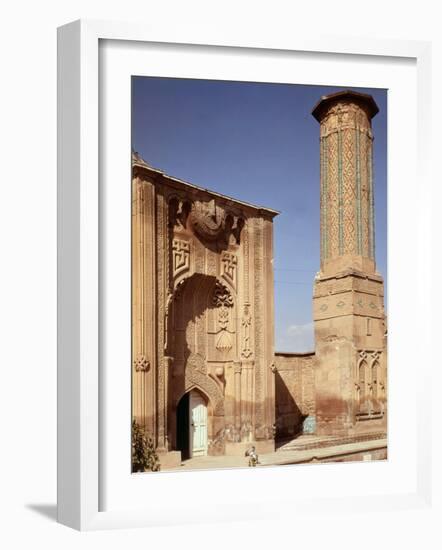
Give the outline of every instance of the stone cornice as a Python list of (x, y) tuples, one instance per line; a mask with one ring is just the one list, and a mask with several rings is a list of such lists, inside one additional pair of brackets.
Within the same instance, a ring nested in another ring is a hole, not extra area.
[(351, 101), (356, 103), (366, 110), (370, 119), (374, 117), (379, 112), (379, 108), (371, 95), (350, 90), (347, 90), (323, 96), (321, 98), (312, 110), (312, 114), (317, 121), (321, 122), (323, 114), (333, 105), (336, 103), (341, 102)]
[(178, 191), (182, 189), (189, 197), (189, 194), (196, 198), (208, 197), (222, 201), (224, 205), (247, 210), (248, 215), (252, 217), (264, 217), (271, 220), (280, 213), (279, 211), (269, 208), (241, 201), (214, 191), (201, 187), (189, 182), (173, 177), (158, 169), (150, 166), (136, 154), (132, 154), (132, 177), (146, 178), (155, 183), (157, 182), (170, 187)]

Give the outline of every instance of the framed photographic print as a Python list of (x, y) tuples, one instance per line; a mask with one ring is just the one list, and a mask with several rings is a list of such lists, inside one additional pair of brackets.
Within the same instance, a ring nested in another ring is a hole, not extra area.
[[(425, 347), (425, 325), (418, 312), (430, 297), (420, 283), (428, 257), (420, 251), (419, 262), (410, 264), (409, 255), (425, 233), (426, 186), (415, 188), (415, 170), (424, 178), (416, 138), (427, 139), (425, 81), (428, 76), (428, 45), (418, 43), (294, 38), (270, 47), (233, 41), (212, 45), (181, 37), (162, 37), (135, 25), (78, 21), (59, 29), (59, 522), (81, 529), (89, 529), (273, 517), (337, 505), (340, 509), (426, 505), (430, 472), (425, 466), (429, 439), (424, 420), (427, 405), (412, 372)], [(404, 302), (410, 315), (401, 315)]]

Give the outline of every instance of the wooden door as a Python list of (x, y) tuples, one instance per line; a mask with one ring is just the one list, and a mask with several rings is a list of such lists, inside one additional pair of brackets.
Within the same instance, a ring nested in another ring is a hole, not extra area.
[(190, 453), (191, 457), (207, 455), (207, 436), (208, 432), (207, 427), (207, 407), (206, 402), (201, 394), (195, 390), (190, 391), (189, 406), (189, 413), (190, 435), (189, 439), (190, 447)]

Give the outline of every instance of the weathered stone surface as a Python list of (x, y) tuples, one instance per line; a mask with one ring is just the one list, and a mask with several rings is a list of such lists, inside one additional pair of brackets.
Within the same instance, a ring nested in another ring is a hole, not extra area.
[(314, 424), (316, 414), (315, 391), (315, 358), (314, 353), (305, 354), (287, 353), (275, 353), (275, 393), (276, 415), (276, 438), (288, 438), (303, 433), (305, 427), (306, 431), (310, 431), (309, 427)]
[(275, 404), (274, 399), (274, 375), (270, 368), (274, 353), (272, 221), (277, 212), (240, 202), (172, 178), (144, 163), (137, 155), (133, 157), (132, 261), (133, 339), (133, 415), (153, 437), (166, 465), (170, 462), (165, 456), (177, 449), (177, 408), (182, 396), (195, 388), (205, 397), (208, 411), (208, 430), (207, 453), (215, 455), (243, 453), (245, 447), (253, 443), (264, 452), (274, 449)]
[(324, 98), (312, 112), (320, 124), (321, 146), (321, 267), (314, 284), (313, 311), (315, 326), (316, 359), (315, 384), (317, 433), (330, 435), (343, 434), (356, 434), (386, 431), (386, 327), (383, 299), (384, 295), (382, 277), (376, 272), (374, 252), (374, 218), (371, 117), (377, 112), (372, 97), (347, 91)]

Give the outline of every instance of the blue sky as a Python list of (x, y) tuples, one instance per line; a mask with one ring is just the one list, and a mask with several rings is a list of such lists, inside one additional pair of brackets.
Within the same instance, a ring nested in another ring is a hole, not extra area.
[[(314, 350), (312, 319), (312, 293), (314, 277), (319, 268), (319, 126), (310, 111), (322, 95), (349, 88), (343, 83), (343, 87), (331, 87), (285, 84), (271, 84), (140, 77), (134, 77), (132, 91), (132, 146), (147, 162), (171, 175), (232, 197), (282, 211), (274, 220), (275, 316), (275, 350), (299, 352)], [(386, 278), (387, 256), (386, 242), (387, 220), (386, 164), (387, 146), (387, 90), (351, 88), (372, 94), (381, 111), (373, 118), (374, 146), (376, 258), (378, 271)]]

